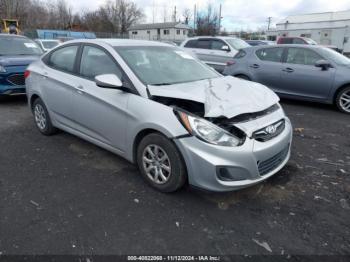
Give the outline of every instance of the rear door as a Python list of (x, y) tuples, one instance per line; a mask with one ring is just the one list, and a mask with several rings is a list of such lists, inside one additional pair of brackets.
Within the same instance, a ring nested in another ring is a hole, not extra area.
[(335, 73), (335, 68), (329, 68), (327, 71), (315, 66), (316, 61), (320, 60), (324, 60), (324, 58), (313, 50), (308, 48), (296, 47), (289, 47), (287, 51), (281, 72), (280, 92), (295, 96), (312, 98), (319, 100), (327, 99), (329, 93), (331, 89)]
[(77, 61), (76, 59), (79, 45), (67, 45), (52, 52), (45, 62), (48, 66), (43, 69), (40, 84), (42, 86), (43, 94), (42, 94), (44, 102), (50, 111), (54, 116), (55, 120), (61, 124), (67, 126), (72, 127), (73, 123), (72, 122), (72, 94), (77, 84), (78, 77), (74, 75), (76, 70), (76, 65)]
[(83, 46), (81, 54), (81, 59), (78, 70), (80, 75), (79, 82), (73, 94), (73, 108), (74, 114), (73, 118), (80, 132), (87, 136), (114, 148), (122, 152), (125, 150), (126, 122), (126, 116), (127, 104), (130, 94), (116, 89), (111, 89), (98, 87), (94, 80), (95, 76), (105, 74), (116, 74), (122, 81), (124, 77), (121, 69), (109, 52), (101, 47), (94, 45), (87, 44)]
[(252, 57), (248, 62), (248, 69), (253, 81), (258, 82), (267, 86), (272, 89), (276, 92), (279, 92), (282, 65), (282, 61), (283, 53), (285, 49), (284, 47), (267, 47), (265, 48), (261, 48), (256, 50)]

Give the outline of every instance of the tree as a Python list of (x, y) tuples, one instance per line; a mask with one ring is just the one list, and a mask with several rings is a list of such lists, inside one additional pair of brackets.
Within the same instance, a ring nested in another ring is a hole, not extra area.
[(196, 19), (197, 29), (197, 35), (216, 35), (218, 27), (219, 21), (219, 17), (218, 13), (214, 10), (213, 6), (209, 3), (205, 12), (199, 12)]
[(192, 13), (190, 9), (189, 8), (185, 8), (187, 9), (184, 9), (182, 15), (184, 19), (184, 23), (188, 25), (190, 20), (192, 19)]

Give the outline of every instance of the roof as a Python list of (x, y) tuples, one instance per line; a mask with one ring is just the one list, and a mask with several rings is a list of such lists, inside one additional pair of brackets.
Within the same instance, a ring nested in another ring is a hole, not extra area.
[(292, 44), (275, 44), (271, 45), (267, 45), (251, 46), (243, 49), (246, 50), (255, 50), (271, 48), (277, 48), (275, 47), (282, 48), (286, 48), (290, 47), (301, 48), (313, 49), (317, 50), (318, 49), (327, 48), (326, 46), (318, 45), (310, 45)]
[(350, 10), (345, 11), (334, 12), (314, 13), (308, 14), (294, 15), (288, 16), (288, 17), (277, 23), (278, 24), (276, 25), (290, 23), (288, 24), (295, 23), (308, 23), (326, 21), (335, 21), (346, 20), (350, 20)]
[(27, 38), (25, 36), (21, 35), (14, 34), (0, 33), (0, 37), (16, 37)]
[(171, 46), (171, 45), (164, 43), (156, 41), (141, 40), (127, 39), (108, 39), (103, 38), (99, 39), (86, 39), (72, 40), (65, 43), (94, 43), (98, 44), (103, 43), (107, 44), (111, 46)]
[(164, 23), (159, 23), (141, 24), (137, 24), (132, 26), (127, 29), (130, 30), (140, 30), (157, 29), (162, 29), (173, 28), (186, 29), (190, 29), (191, 27), (183, 23), (179, 22), (168, 22)]

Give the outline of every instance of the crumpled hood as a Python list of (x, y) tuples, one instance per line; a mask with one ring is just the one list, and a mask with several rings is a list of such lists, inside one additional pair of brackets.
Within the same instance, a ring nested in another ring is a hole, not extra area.
[(24, 55), (20, 55), (22, 56), (0, 56), (0, 65), (5, 66), (26, 66), (33, 62), (37, 60), (41, 56)]
[(262, 111), (279, 102), (279, 97), (272, 91), (263, 85), (253, 82), (244, 80), (229, 76), (205, 80), (188, 83), (178, 84), (167, 86), (155, 86), (149, 85), (148, 88), (151, 95), (155, 96), (175, 98), (189, 100), (203, 103), (205, 108), (205, 117), (224, 117), (231, 118), (244, 113), (252, 113)]

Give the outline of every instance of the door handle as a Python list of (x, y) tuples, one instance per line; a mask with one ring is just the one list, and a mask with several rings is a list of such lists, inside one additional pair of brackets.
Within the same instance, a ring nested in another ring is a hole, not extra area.
[(290, 68), (286, 68), (281, 71), (283, 71), (289, 73), (295, 72), (294, 71), (294, 69)]
[(249, 67), (256, 69), (260, 67), (258, 64), (254, 64)]

